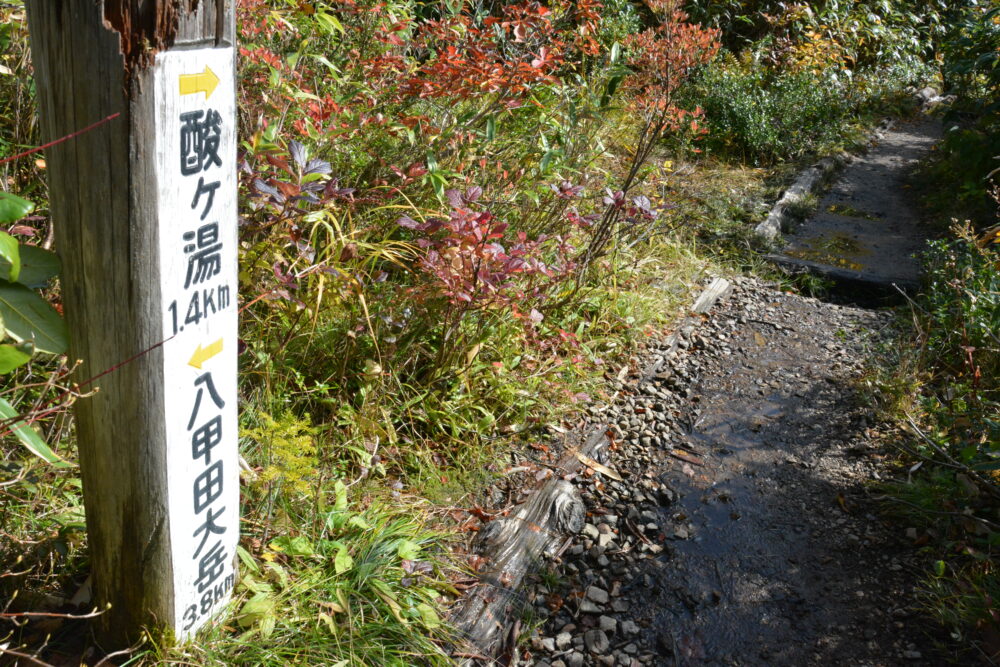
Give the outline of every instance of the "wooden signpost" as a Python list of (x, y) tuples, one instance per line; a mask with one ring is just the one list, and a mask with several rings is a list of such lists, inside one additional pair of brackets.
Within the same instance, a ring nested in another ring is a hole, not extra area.
[(171, 631), (178, 640), (190, 637), (227, 603), (236, 579), (236, 545), (239, 533), (237, 427), (237, 242), (234, 0), (26, 0), (43, 132), (50, 141), (106, 119), (103, 125), (48, 150), (52, 221), (63, 266), (62, 286), (73, 356), (81, 361), (80, 378), (98, 377), (96, 395), (77, 401), (77, 427), (95, 602), (108, 610), (100, 618), (101, 637), (110, 646), (128, 645), (145, 631)]

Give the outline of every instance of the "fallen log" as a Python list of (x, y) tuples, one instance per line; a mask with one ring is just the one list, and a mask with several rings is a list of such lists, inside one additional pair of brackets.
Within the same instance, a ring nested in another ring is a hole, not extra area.
[[(452, 620), (464, 640), (461, 650), (467, 653), (482, 656), (494, 656), (500, 653), (507, 635), (506, 630), (511, 620), (520, 610), (518, 590), (526, 575), (537, 570), (545, 559), (557, 556), (571, 537), (583, 529), (585, 517), (584, 504), (575, 487), (563, 478), (578, 472), (583, 466), (579, 456), (597, 460), (610, 443), (603, 429), (595, 429), (579, 447), (566, 447), (566, 453), (557, 467), (561, 476), (546, 481), (528, 500), (509, 516), (489, 522), (479, 532), (473, 543), (474, 552), (487, 559), (479, 572), (479, 584), (469, 592)], [(464, 665), (484, 664), (481, 659), (466, 658)]]

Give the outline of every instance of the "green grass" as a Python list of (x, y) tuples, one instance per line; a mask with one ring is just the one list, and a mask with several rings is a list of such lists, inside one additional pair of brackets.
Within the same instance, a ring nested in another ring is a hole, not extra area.
[(799, 221), (803, 221), (810, 217), (819, 207), (819, 198), (814, 194), (810, 193), (797, 199), (787, 207), (787, 213)]
[(442, 607), (456, 594), (444, 565), (449, 559), (445, 535), (428, 527), (420, 512), (407, 511), (407, 503), (374, 501), (364, 509), (352, 509), (342, 489), (332, 508), (323, 508), (323, 526), (315, 533), (276, 537), (255, 557), (241, 550), (242, 576), (226, 622), (200, 636), (197, 642), (174, 648), (155, 648), (138, 657), (134, 664), (265, 665), (380, 665), (395, 666), (452, 664), (445, 650), (452, 635), (441, 617)]

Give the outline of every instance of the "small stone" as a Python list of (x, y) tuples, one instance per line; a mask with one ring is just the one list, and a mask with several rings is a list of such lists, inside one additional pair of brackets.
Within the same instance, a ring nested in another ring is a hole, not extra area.
[(562, 632), (557, 635), (555, 639), (555, 645), (558, 650), (565, 650), (571, 645), (572, 641), (572, 635), (568, 632)]
[(591, 600), (599, 604), (607, 604), (610, 598), (608, 592), (603, 589), (596, 586), (590, 586), (587, 590), (586, 597)]
[(603, 655), (608, 649), (610, 645), (609, 639), (604, 631), (595, 629), (587, 631), (584, 635), (584, 640), (587, 650), (594, 654)]
[(566, 663), (567, 667), (583, 667), (585, 660), (583, 654), (574, 651), (566, 656)]
[(629, 635), (634, 635), (639, 633), (639, 627), (634, 621), (626, 620), (621, 623), (621, 629), (624, 634)]
[(596, 541), (599, 537), (600, 533), (598, 528), (592, 524), (586, 523), (583, 528), (582, 533), (587, 537), (591, 539)]
[(604, 615), (602, 615), (598, 620), (600, 630), (610, 634), (616, 633), (617, 628), (617, 622), (614, 618)]
[(912, 650), (905, 650), (902, 654), (905, 659), (912, 660), (917, 660), (922, 658), (922, 654), (920, 651)]
[(555, 652), (556, 648), (555, 643), (555, 639), (551, 637), (546, 637), (541, 640), (540, 644), (543, 650), (549, 653)]

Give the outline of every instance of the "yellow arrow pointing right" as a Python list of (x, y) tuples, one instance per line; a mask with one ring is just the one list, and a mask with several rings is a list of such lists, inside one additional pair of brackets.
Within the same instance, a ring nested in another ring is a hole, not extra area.
[(179, 77), (179, 88), (181, 96), (204, 92), (206, 96), (206, 100), (210, 97), (221, 81), (218, 77), (207, 65), (201, 74), (184, 74)]
[(189, 362), (190, 365), (200, 370), (205, 362), (223, 351), (223, 339), (221, 338), (204, 348), (199, 344)]

